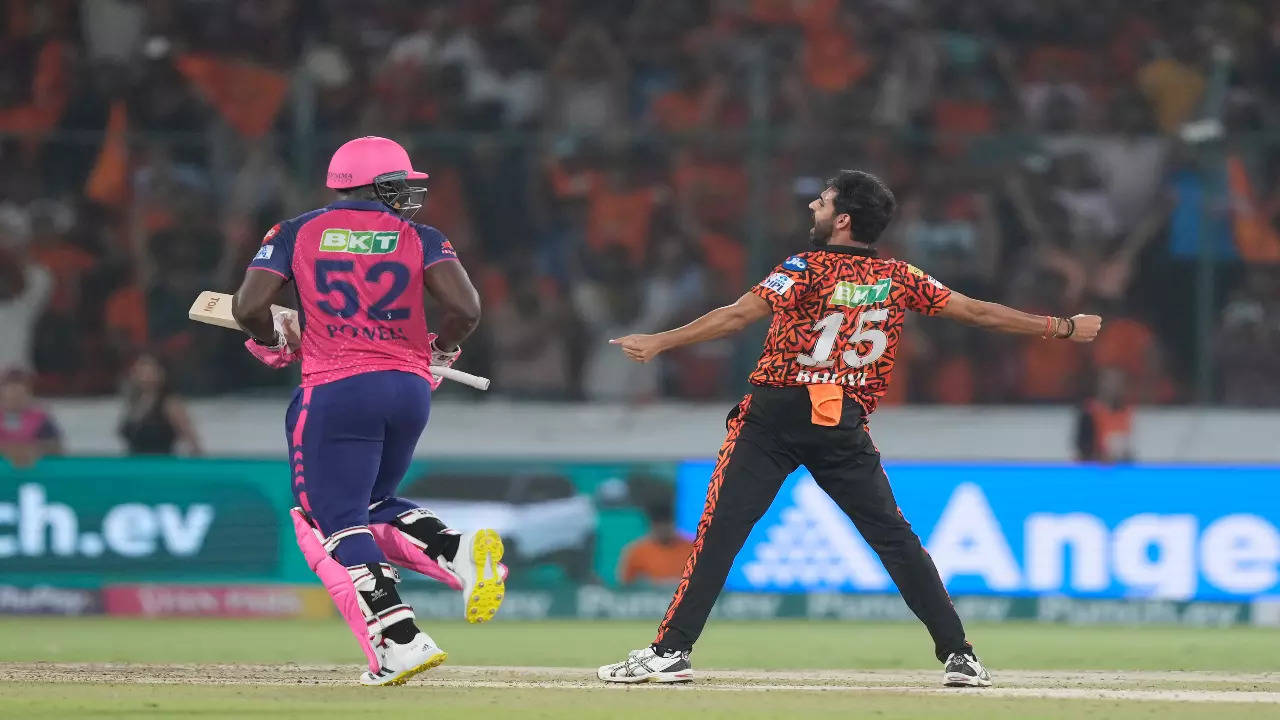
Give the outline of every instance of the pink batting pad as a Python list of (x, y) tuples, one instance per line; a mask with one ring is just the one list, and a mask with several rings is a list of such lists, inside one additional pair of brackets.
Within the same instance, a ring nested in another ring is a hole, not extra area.
[(379, 659), (372, 646), (368, 632), (368, 624), (360, 607), (356, 589), (346, 568), (327, 554), (323, 548), (319, 534), (296, 507), (290, 511), (298, 544), (309, 566), (320, 579), (334, 601), (338, 610), (351, 629), (367, 658), (370, 671), (376, 674), (381, 668)]
[(368, 525), (375, 541), (391, 563), (410, 569), (437, 580), (455, 590), (461, 590), (461, 586), (457, 578), (439, 566), (435, 560), (427, 557), (424, 551), (410, 540), (394, 526), (388, 523), (375, 523)]

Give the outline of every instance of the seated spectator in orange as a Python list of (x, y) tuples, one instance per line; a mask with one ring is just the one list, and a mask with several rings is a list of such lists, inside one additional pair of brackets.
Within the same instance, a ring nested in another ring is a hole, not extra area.
[(827, 93), (839, 93), (849, 89), (868, 73), (871, 63), (867, 56), (859, 51), (849, 29), (836, 25), (817, 32), (806, 33), (803, 52), (803, 60), (806, 78), (812, 87)]
[(951, 91), (936, 100), (933, 107), (934, 128), (943, 136), (939, 141), (939, 150), (944, 155), (955, 156), (969, 146), (967, 136), (988, 134), (995, 128), (995, 112), (990, 103), (984, 98), (980, 82), (972, 76), (965, 75), (945, 85)]
[(658, 188), (640, 183), (635, 174), (626, 167), (619, 167), (610, 174), (609, 181), (590, 195), (588, 211), (587, 244), (594, 251), (599, 252), (611, 246), (620, 246), (625, 249), (631, 266), (642, 265), (647, 253), (652, 220), (656, 209), (662, 198), (662, 193)]
[(1127, 378), (1138, 402), (1171, 402), (1177, 393), (1164, 372), (1163, 359), (1153, 331), (1144, 322), (1117, 312), (1112, 314), (1107, 322), (1107, 329), (1090, 348), (1095, 366), (1101, 369), (1113, 369), (1121, 371)]
[(16, 466), (21, 467), (32, 465), (43, 456), (62, 454), (61, 433), (49, 413), (34, 403), (30, 374), (22, 370), (14, 369), (6, 372), (0, 379), (0, 456)]
[(117, 361), (134, 356), (148, 341), (148, 329), (146, 304), (144, 292), (137, 282), (131, 276), (126, 283), (118, 287), (108, 296), (104, 312), (104, 318), (108, 342), (114, 353)]
[(650, 525), (649, 533), (633, 542), (623, 549), (618, 568), (619, 582), (624, 585), (642, 583), (657, 585), (673, 585), (679, 582), (683, 574), (686, 563), (693, 548), (693, 543), (677, 531), (674, 524), (674, 513), (671, 505), (656, 505), (647, 509)]
[(720, 102), (724, 96), (723, 84), (714, 79), (708, 79), (696, 65), (694, 59), (686, 59), (678, 68), (677, 87), (658, 95), (650, 108), (651, 122), (664, 132), (675, 133), (691, 131), (709, 125), (715, 118)]
[(423, 166), (430, 169), (429, 204), (424, 212), (429, 213), (432, 225), (444, 232), (460, 256), (473, 257), (477, 251), (474, 230), (461, 176), (456, 167), (427, 157)]
[(1122, 372), (1114, 369), (1100, 371), (1097, 380), (1098, 386), (1094, 397), (1086, 401), (1079, 411), (1076, 428), (1076, 440), (1077, 456), (1080, 461), (1109, 463), (1128, 462), (1133, 461), (1133, 409), (1126, 397), (1126, 378)]
[(958, 405), (968, 405), (975, 401), (976, 387), (975, 374), (972, 362), (968, 355), (958, 352), (952, 352), (946, 354), (933, 372), (931, 377), (932, 385), (931, 399), (939, 404)]
[(727, 301), (743, 287), (745, 283), (747, 258), (745, 245), (740, 238), (725, 228), (707, 228), (699, 238), (699, 244), (707, 266), (712, 272), (712, 283), (717, 295), (722, 297)]
[(746, 211), (746, 204), (749, 197), (749, 182), (741, 159), (734, 148), (725, 144), (697, 146), (694, 150), (683, 153), (676, 162), (672, 180), (676, 196), (687, 214), (703, 224), (740, 220)]
[(32, 70), (29, 84), (13, 94), (21, 98), (21, 104), (0, 108), (0, 131), (24, 134), (23, 143), (32, 146), (35, 140), (54, 128), (62, 117), (71, 94), (73, 72), (72, 67), (72, 55), (64, 40), (50, 36), (28, 60)]
[(1084, 368), (1084, 355), (1076, 346), (1066, 347), (1035, 338), (1023, 341), (1021, 355), (1021, 379), (1018, 389), (1019, 399), (1035, 401), (1067, 401), (1078, 397), (1081, 374)]

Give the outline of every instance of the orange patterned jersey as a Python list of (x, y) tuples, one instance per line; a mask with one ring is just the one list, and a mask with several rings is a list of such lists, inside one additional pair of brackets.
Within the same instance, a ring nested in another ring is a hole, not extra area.
[(821, 383), (839, 384), (870, 413), (888, 388), (907, 310), (932, 315), (939, 313), (951, 299), (951, 290), (916, 267), (899, 260), (875, 258), (875, 250), (836, 246), (792, 255), (750, 291), (770, 304), (774, 314), (759, 363), (749, 378), (751, 384), (767, 386), (793, 386)]

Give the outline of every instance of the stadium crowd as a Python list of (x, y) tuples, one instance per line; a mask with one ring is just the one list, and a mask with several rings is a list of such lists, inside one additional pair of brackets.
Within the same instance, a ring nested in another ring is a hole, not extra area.
[[(432, 176), (426, 209), (416, 218), (446, 232), (481, 288), (486, 316), (460, 366), (493, 376), (495, 392), (528, 399), (715, 399), (738, 391), (756, 344), (708, 343), (643, 366), (629, 363), (603, 341), (626, 333), (662, 329), (736, 297), (774, 264), (807, 244), (807, 203), (834, 169), (854, 166), (881, 174), (897, 193), (901, 211), (882, 244), (963, 292), (1046, 313), (1099, 312), (1108, 322), (1097, 344), (1077, 346), (990, 336), (939, 321), (912, 322), (890, 403), (1073, 402), (1088, 396), (1100, 371), (1119, 373), (1130, 403), (1167, 403), (1192, 399), (1197, 342), (1214, 349), (1213, 397), (1228, 404), (1280, 406), (1280, 142), (1263, 132), (1280, 111), (1280, 5), (1237, 0), (1153, 4), (1106, 0), (686, 0), (485, 0), (345, 3), (337, 0), (8, 0), (0, 4), (0, 163), (0, 368), (28, 368), (41, 395), (115, 393), (137, 357), (154, 357), (184, 393), (220, 392), (290, 380), (257, 367), (231, 334), (194, 326), (185, 313), (198, 290), (233, 288), (264, 232), (279, 220), (328, 202), (321, 178), (329, 153), (348, 137), (371, 133), (397, 138)], [(1213, 313), (1197, 315), (1197, 296), (1208, 270)]]

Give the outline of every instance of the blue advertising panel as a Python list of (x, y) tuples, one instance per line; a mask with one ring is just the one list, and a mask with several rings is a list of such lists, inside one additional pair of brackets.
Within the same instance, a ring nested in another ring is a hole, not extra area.
[[(989, 465), (900, 464), (888, 467), (898, 504), (927, 547), (949, 589), (956, 594), (1063, 595), (1084, 597), (1237, 600), (1280, 595), (1280, 467)], [(727, 590), (777, 592), (892, 592), (893, 584), (877, 558), (848, 519), (802, 468), (787, 479), (775, 500), (747, 540), (728, 577)], [(714, 462), (688, 462), (678, 470), (677, 524), (684, 532), (695, 534)]]

